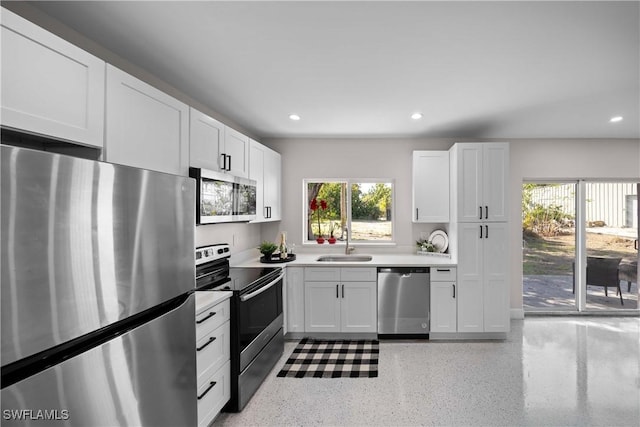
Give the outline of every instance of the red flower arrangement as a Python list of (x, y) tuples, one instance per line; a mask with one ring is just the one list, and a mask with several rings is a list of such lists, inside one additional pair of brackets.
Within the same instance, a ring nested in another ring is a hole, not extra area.
[(313, 217), (314, 212), (317, 216), (318, 226), (318, 238), (315, 240), (320, 244), (324, 243), (324, 240), (322, 236), (321, 229), (321, 210), (326, 210), (328, 206), (326, 200), (319, 200), (319, 201), (315, 198), (313, 198), (310, 204), (310, 208), (312, 212), (311, 216)]

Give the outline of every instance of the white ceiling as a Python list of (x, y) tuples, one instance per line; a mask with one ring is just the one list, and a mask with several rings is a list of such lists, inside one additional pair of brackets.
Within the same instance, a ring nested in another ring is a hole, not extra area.
[[(388, 137), (531, 138), (640, 138), (640, 2), (486, 2), (378, 1), (218, 2), (113, 1), (59, 2), (35, 2), (35, 6), (261, 137)], [(425, 116), (417, 122), (409, 117), (417, 110)], [(620, 123), (608, 123), (611, 116), (624, 116)], [(297, 123), (288, 118), (290, 112), (303, 117)]]

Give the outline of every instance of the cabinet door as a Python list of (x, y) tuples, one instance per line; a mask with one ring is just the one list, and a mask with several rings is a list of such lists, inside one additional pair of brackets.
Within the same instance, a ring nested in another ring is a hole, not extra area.
[(484, 332), (507, 332), (510, 328), (509, 299), (508, 279), (509, 275), (508, 260), (508, 223), (486, 223), (485, 228), (485, 235), (483, 241), (484, 258), (483, 273), (484, 288), (483, 292), (484, 310)]
[(281, 220), (281, 177), (282, 173), (281, 158), (280, 154), (266, 147), (265, 147), (264, 178), (264, 202), (265, 206), (269, 207), (269, 221), (277, 221)]
[(449, 151), (413, 151), (413, 222), (449, 222)]
[(483, 187), (482, 191), (483, 197), (484, 220), (491, 221), (508, 221), (508, 206), (507, 199), (509, 178), (508, 173), (509, 155), (508, 144), (502, 143), (485, 143), (483, 146), (483, 172), (482, 177)]
[(104, 100), (105, 62), (9, 11), (2, 8), (1, 52), (2, 126), (80, 143), (84, 145), (102, 148), (104, 133)]
[(243, 177), (248, 177), (249, 171), (249, 138), (237, 131), (229, 127), (225, 127), (225, 135), (224, 154), (227, 155), (227, 171), (234, 176)]
[(340, 285), (336, 282), (312, 282), (306, 281), (305, 286), (305, 332), (338, 332), (341, 330), (340, 317), (340, 306), (339, 291)]
[(220, 171), (220, 155), (221, 149), (224, 145), (224, 124), (212, 118), (197, 110), (190, 108), (190, 133), (189, 142), (190, 152), (189, 156), (190, 160), (189, 165), (193, 167), (202, 168), (216, 171)]
[(483, 204), (482, 163), (483, 159), (482, 144), (456, 144), (457, 158), (456, 172), (457, 189), (455, 187), (457, 204), (457, 220), (460, 222), (466, 222), (479, 221), (481, 217), (480, 209)]
[(459, 256), (457, 270), (457, 320), (458, 332), (483, 332), (483, 320), (484, 314), (483, 303), (483, 241), (480, 237), (480, 233), (484, 233), (484, 225), (477, 223), (460, 223), (459, 228), (459, 245), (458, 250)]
[(107, 100), (105, 156), (106, 161), (178, 175), (188, 175), (188, 164), (189, 154), (188, 137), (189, 111), (188, 106), (163, 92), (110, 65), (107, 65)]
[(304, 332), (305, 328), (305, 311), (303, 267), (286, 267), (286, 291), (285, 316), (286, 332)]
[(341, 332), (377, 332), (377, 287), (376, 282), (344, 282), (340, 287), (341, 315)]
[(249, 171), (249, 178), (256, 181), (256, 219), (251, 222), (262, 222), (266, 221), (269, 215), (269, 210), (265, 202), (265, 181), (264, 177), (265, 165), (265, 154), (264, 147), (255, 141), (250, 140)]
[(456, 288), (456, 282), (431, 282), (430, 291), (430, 332), (457, 332)]

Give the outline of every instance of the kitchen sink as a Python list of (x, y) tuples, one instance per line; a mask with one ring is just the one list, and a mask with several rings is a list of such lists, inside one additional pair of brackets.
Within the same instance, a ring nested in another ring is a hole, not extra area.
[(316, 261), (323, 262), (367, 262), (372, 260), (372, 256), (368, 255), (328, 255), (324, 256), (320, 256)]

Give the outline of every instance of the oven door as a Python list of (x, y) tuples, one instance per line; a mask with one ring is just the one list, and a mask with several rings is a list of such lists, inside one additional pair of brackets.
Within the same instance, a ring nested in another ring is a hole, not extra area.
[(251, 289), (247, 292), (239, 296), (238, 307), (238, 325), (240, 345), (240, 373), (244, 370), (247, 366), (270, 340), (283, 326), (282, 291), (284, 272), (280, 273), (275, 279), (256, 289)]
[(230, 282), (228, 275), (229, 273), (229, 269), (228, 265), (221, 265), (209, 264), (209, 265), (196, 266), (196, 289), (199, 290), (212, 289)]

